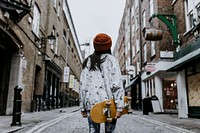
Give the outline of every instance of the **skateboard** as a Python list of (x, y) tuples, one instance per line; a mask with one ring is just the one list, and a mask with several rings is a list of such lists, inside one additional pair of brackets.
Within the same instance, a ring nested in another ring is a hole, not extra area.
[[(113, 99), (109, 100), (108, 100), (95, 104), (92, 108), (90, 112), (91, 119), (96, 123), (110, 122), (115, 118), (117, 109), (116, 108), (115, 104)], [(122, 115), (125, 114), (132, 113), (131, 108), (130, 110), (130, 105), (131, 97), (129, 97), (125, 96), (124, 99), (125, 106), (122, 111)]]

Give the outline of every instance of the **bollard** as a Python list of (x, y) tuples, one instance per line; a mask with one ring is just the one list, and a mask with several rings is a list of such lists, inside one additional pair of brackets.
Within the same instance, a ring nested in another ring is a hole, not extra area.
[(145, 98), (143, 100), (143, 115), (149, 115), (148, 104), (148, 100), (149, 99)]
[(13, 114), (11, 126), (13, 126), (17, 125), (21, 126), (21, 104), (22, 100), (21, 95), (22, 88), (20, 86), (16, 86), (14, 89), (14, 99), (13, 103), (14, 102), (13, 108), (13, 112), (12, 116)]

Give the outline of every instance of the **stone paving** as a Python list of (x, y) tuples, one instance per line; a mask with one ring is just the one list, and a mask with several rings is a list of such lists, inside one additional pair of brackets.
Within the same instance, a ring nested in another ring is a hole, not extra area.
[[(36, 125), (37, 124), (44, 123), (42, 122), (53, 120), (58, 118), (64, 115), (65, 114), (66, 115), (72, 112), (75, 112), (79, 110), (79, 107), (67, 107), (69, 108), (56, 109), (48, 111), (35, 112), (29, 113), (23, 113), (21, 117), (21, 120), (22, 126), (10, 126), (10, 125), (12, 121), (12, 116), (0, 116), (0, 133), (7, 133), (16, 132), (24, 129), (28, 129)], [(149, 113), (149, 115), (144, 115), (143, 116), (142, 111), (139, 111), (133, 110), (133, 114), (130, 114), (136, 118), (134, 119), (140, 118), (144, 120), (151, 121), (157, 121), (168, 124), (173, 126), (182, 128), (193, 131), (199, 133), (200, 133), (200, 119), (186, 118), (188, 119), (179, 119), (177, 115), (178, 114), (157, 114)], [(78, 124), (83, 124), (82, 126), (78, 126), (76, 130), (77, 132), (82, 131), (82, 133), (84, 133), (88, 131), (87, 126), (82, 123), (75, 123)], [(74, 121), (79, 121), (80, 117), (76, 117), (75, 116)], [(131, 130), (131, 126), (127, 124), (127, 127), (125, 127), (128, 131), (129, 127)], [(72, 124), (70, 125), (68, 124), (68, 126), (74, 126), (76, 126)], [(66, 125), (67, 124), (63, 124), (64, 128)], [(71, 120), (67, 119), (65, 120), (69, 121)], [(62, 124), (62, 123), (63, 122), (59, 123)], [(86, 124), (88, 123), (86, 122), (85, 122)], [(76, 133), (73, 131), (72, 131), (72, 132)]]

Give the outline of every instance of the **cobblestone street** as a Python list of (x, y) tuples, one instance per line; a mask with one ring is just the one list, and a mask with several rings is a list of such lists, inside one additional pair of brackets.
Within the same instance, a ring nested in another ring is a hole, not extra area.
[[(171, 125), (168, 124), (160, 121), (154, 120), (147, 116), (135, 114), (131, 114), (127, 115), (123, 115), (118, 121), (116, 129), (116, 133), (133, 133), (131, 132), (138, 133), (191, 133), (200, 132), (200, 130), (198, 131), (186, 130), (186, 129)], [(54, 132), (63, 133), (88, 133), (88, 126), (87, 119), (81, 117), (80, 111), (76, 111), (78, 112), (67, 113), (63, 113), (63, 116), (58, 117), (58, 118), (43, 122), (44, 123), (39, 123), (31, 127), (20, 130), (16, 133), (56, 133)], [(104, 131), (104, 126), (102, 123), (101, 128), (101, 133), (105, 132)]]

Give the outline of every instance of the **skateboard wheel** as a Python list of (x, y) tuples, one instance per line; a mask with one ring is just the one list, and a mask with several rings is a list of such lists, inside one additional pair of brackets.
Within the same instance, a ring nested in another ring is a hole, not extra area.
[(132, 114), (132, 110), (128, 110), (128, 114)]
[(131, 97), (127, 97), (127, 100), (131, 100), (132, 98)]
[(107, 103), (106, 101), (106, 105), (111, 105), (111, 102), (109, 100)]
[(112, 122), (112, 118), (107, 118), (107, 122)]

